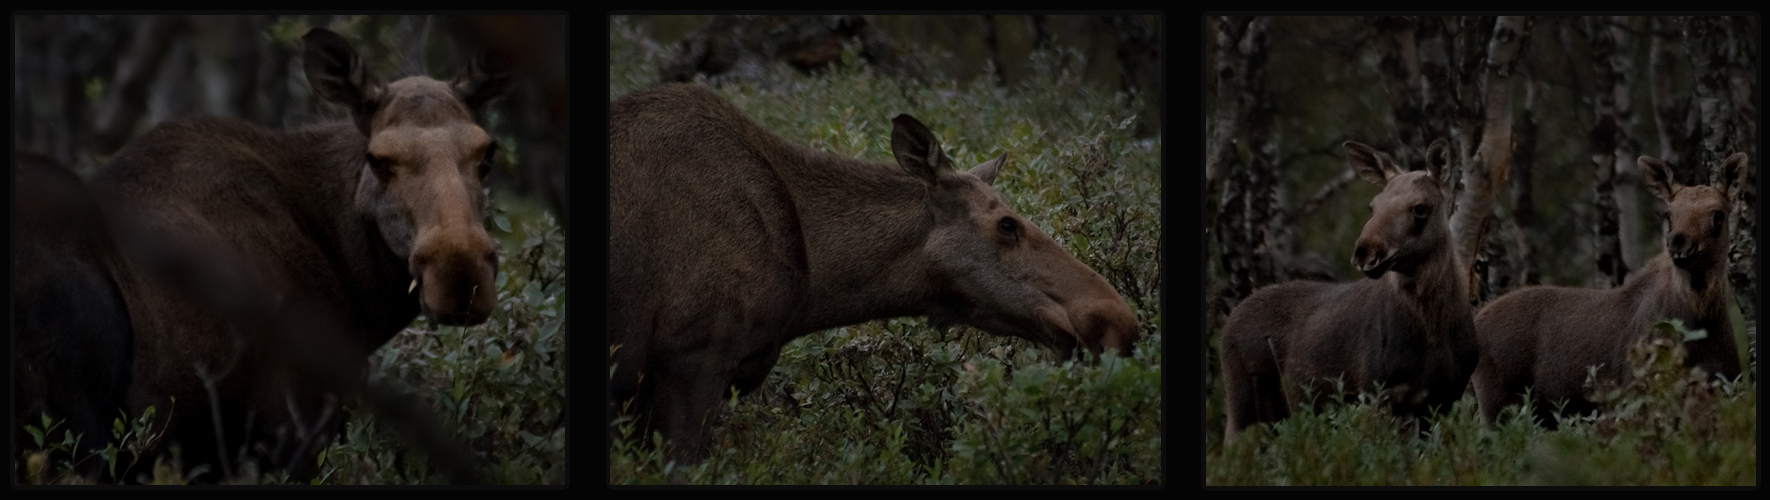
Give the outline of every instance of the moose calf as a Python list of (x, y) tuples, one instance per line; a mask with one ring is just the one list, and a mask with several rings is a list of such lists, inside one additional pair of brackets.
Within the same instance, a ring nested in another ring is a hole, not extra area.
[(1470, 305), (1458, 274), (1460, 267), (1451, 243), (1445, 193), (1449, 160), (1447, 141), (1438, 140), (1428, 148), (1428, 171), (1405, 172), (1387, 155), (1357, 141), (1344, 143), (1350, 165), (1359, 176), (1384, 188), (1370, 203), (1372, 213), (1356, 243), (1353, 262), (1369, 279), (1350, 283), (1290, 282), (1259, 289), (1236, 307), (1223, 328), (1221, 367), (1225, 386), (1228, 421), (1225, 437), (1232, 442), (1241, 430), (1255, 423), (1280, 421), (1301, 402), (1307, 387), (1317, 400), (1335, 394), (1332, 379), (1341, 378), (1348, 394), (1382, 385), (1396, 414), (1424, 416), (1430, 406), (1445, 406), (1461, 397), (1477, 359)]
[(1521, 404), (1523, 390), (1530, 388), (1539, 414), (1549, 425), (1548, 412), (1556, 402), (1567, 401), (1566, 411), (1586, 412), (1594, 406), (1582, 394), (1589, 367), (1597, 365), (1597, 378), (1620, 382), (1628, 376), (1626, 364), (1628, 346), (1644, 337), (1653, 323), (1676, 318), (1690, 326), (1708, 331), (1705, 339), (1688, 342), (1686, 364), (1723, 377), (1735, 377), (1741, 370), (1727, 311), (1726, 268), (1728, 189), (1739, 183), (1747, 156), (1739, 152), (1722, 161), (1720, 177), (1715, 185), (1682, 186), (1667, 163), (1644, 155), (1637, 160), (1647, 189), (1666, 204), (1664, 251), (1618, 287), (1609, 289), (1534, 287), (1508, 293), (1484, 307), (1475, 320), (1481, 360), (1472, 380), (1483, 418), (1491, 423), (1504, 406)]

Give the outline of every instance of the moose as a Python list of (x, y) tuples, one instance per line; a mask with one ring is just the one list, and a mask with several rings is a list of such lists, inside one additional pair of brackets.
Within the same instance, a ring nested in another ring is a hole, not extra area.
[(89, 186), (109, 207), (123, 259), (115, 281), (128, 315), (119, 318), (117, 308), (102, 309), (132, 334), (133, 357), (125, 405), (133, 415), (155, 406), (154, 429), (164, 429), (163, 445), (179, 445), (184, 465), (215, 464), (223, 474), (244, 460), (302, 477), (314, 474), (314, 458), (336, 432), (352, 389), (362, 384), (369, 354), (422, 314), (445, 326), (484, 323), (495, 304), (496, 245), (484, 228), (487, 202), (481, 186), (498, 146), (478, 123), (489, 101), (503, 92), (508, 79), (495, 61), (476, 59), (452, 82), (414, 75), (385, 84), (369, 73), (348, 40), (318, 27), (304, 36), (303, 64), (315, 94), (349, 110), (348, 117), (282, 133), (232, 118), (194, 117), (163, 123), (137, 137), (96, 174)]
[(745, 394), (759, 387), (789, 340), (822, 330), (884, 318), (926, 315), (938, 329), (963, 323), (994, 334), (1033, 340), (1064, 356), (1110, 350), (1129, 357), (1140, 333), (1136, 318), (1112, 286), (1017, 212), (991, 185), (1005, 162), (1006, 154), (958, 172), (931, 131), (916, 118), (902, 113), (892, 120), (891, 148), (896, 164), (855, 159), (801, 147), (773, 135), (713, 91), (693, 84), (666, 83), (620, 97), (610, 103), (610, 216), (608, 326), (611, 364), (609, 415), (632, 414), (644, 436), (659, 431), (667, 440), (665, 454), (680, 462), (698, 461), (719, 402), (733, 386)]
[(15, 206), (13, 309), (15, 439), (20, 445), (31, 442), (23, 432), (23, 425), (40, 425), (42, 415), (67, 422), (43, 437), (59, 442), (64, 428), (78, 435), (76, 472), (94, 481), (101, 471), (99, 460), (86, 458), (103, 449), (131, 381), (133, 338), (127, 307), (116, 280), (122, 262), (106, 224), (101, 205), (76, 174), (51, 158), (29, 153), (17, 153), (14, 164)]
[(1663, 251), (1614, 289), (1593, 289), (1545, 286), (1525, 288), (1508, 293), (1485, 306), (1474, 320), (1481, 360), (1472, 378), (1481, 416), (1491, 424), (1504, 407), (1521, 404), (1527, 387), (1540, 419), (1547, 425), (1555, 425), (1549, 410), (1564, 401), (1564, 411), (1582, 413), (1595, 409), (1583, 392), (1590, 366), (1600, 380), (1619, 382), (1628, 380), (1627, 353), (1630, 345), (1644, 338), (1653, 324), (1675, 318), (1694, 328), (1706, 330), (1706, 338), (1686, 342), (1686, 364), (1718, 377), (1734, 378), (1741, 370), (1727, 307), (1728, 190), (1743, 181), (1747, 156), (1739, 152), (1721, 161), (1718, 178), (1712, 185), (1681, 185), (1669, 164), (1646, 155), (1636, 159), (1645, 187), (1665, 205)]
[(1364, 179), (1384, 188), (1370, 203), (1371, 215), (1356, 241), (1352, 262), (1368, 279), (1347, 283), (1295, 281), (1260, 288), (1234, 308), (1223, 328), (1221, 366), (1227, 409), (1226, 441), (1234, 441), (1239, 433), (1255, 423), (1280, 421), (1301, 404), (1380, 387), (1395, 414), (1423, 417), (1434, 408), (1445, 408), (1461, 396), (1478, 359), (1473, 332), (1473, 315), (1448, 226), (1446, 187), (1449, 164), (1449, 143), (1441, 139), (1428, 146), (1426, 171), (1405, 172), (1388, 155), (1360, 142), (1343, 143), (1351, 169)]

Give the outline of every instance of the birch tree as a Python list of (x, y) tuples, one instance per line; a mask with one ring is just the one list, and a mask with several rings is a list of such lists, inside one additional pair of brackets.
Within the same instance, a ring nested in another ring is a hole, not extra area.
[(1619, 123), (1618, 108), (1625, 106), (1629, 96), (1622, 75), (1625, 71), (1619, 60), (1616, 38), (1610, 29), (1610, 19), (1605, 17), (1586, 17), (1577, 22), (1565, 25), (1590, 44), (1594, 78), (1593, 98), (1594, 122), (1589, 133), (1591, 167), (1595, 173), (1594, 194), (1594, 211), (1597, 236), (1594, 242), (1594, 259), (1598, 270), (1607, 286), (1619, 286), (1624, 280), (1629, 269), (1622, 256), (1614, 179), (1623, 132)]
[[(1532, 22), (1529, 17), (1500, 17), (1491, 28), (1492, 36), (1486, 42), (1485, 57), (1479, 59), (1480, 102), (1465, 101), (1465, 117), (1475, 116), (1474, 109), (1479, 109), (1482, 120), (1478, 130), (1466, 136), (1480, 135), (1479, 144), (1473, 154), (1463, 159), (1463, 188), (1456, 198), (1456, 207), (1451, 217), (1450, 225), (1458, 256), (1468, 270), (1464, 282), (1473, 297), (1481, 296), (1473, 265), (1482, 246), (1482, 230), (1496, 203), (1495, 189), (1505, 181), (1512, 151), (1512, 96), (1510, 80)], [(1465, 22), (1465, 26), (1473, 27), (1481, 24)]]

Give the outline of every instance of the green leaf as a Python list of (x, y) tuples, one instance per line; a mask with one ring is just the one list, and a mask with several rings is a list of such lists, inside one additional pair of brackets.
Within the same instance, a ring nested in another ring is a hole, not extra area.
[(524, 299), (530, 307), (539, 307), (545, 298), (542, 289), (536, 283), (531, 281), (524, 287), (523, 294)]
[(511, 232), (508, 218), (501, 214), (495, 214), (493, 218), (496, 225), (500, 230), (506, 233), (510, 233)]
[(558, 321), (549, 321), (542, 326), (537, 339), (537, 343), (544, 343), (554, 335), (559, 328), (562, 322)]
[(1664, 332), (1678, 334), (1684, 342), (1689, 342), (1703, 339), (1707, 337), (1706, 329), (1691, 329), (1684, 324), (1684, 322), (1678, 319), (1668, 319), (1655, 324), (1655, 327), (1660, 329)]

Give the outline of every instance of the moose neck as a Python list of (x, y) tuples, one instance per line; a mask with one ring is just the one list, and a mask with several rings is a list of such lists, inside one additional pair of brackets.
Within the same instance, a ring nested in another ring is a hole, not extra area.
[(791, 185), (802, 228), (809, 266), (809, 294), (793, 332), (794, 336), (875, 319), (925, 314), (930, 297), (926, 263), (920, 258), (923, 242), (934, 223), (928, 207), (928, 186), (906, 174), (896, 164), (863, 161), (815, 151), (789, 147), (780, 153), (789, 157), (771, 163), (784, 170), (782, 178)]
[[(1642, 310), (1652, 310), (1654, 315), (1673, 317), (1685, 316), (1699, 323), (1711, 321), (1723, 321), (1727, 318), (1725, 264), (1711, 265), (1695, 272), (1677, 267), (1668, 256), (1662, 253), (1646, 264), (1642, 270), (1629, 278), (1621, 287), (1628, 293), (1656, 301), (1655, 305)], [(1694, 328), (1700, 325), (1689, 325)]]
[(1450, 244), (1446, 242), (1420, 258), (1417, 264), (1404, 271), (1392, 270), (1382, 277), (1383, 283), (1415, 309), (1424, 320), (1433, 323), (1426, 330), (1429, 336), (1436, 336), (1451, 330), (1446, 326), (1459, 321), (1456, 309), (1461, 308), (1466, 315), (1470, 309), (1467, 291), (1462, 279), (1462, 267)]
[[(289, 185), (315, 190), (299, 198), (311, 204), (296, 215), (308, 217), (315, 237), (333, 240), (320, 246), (331, 249), (326, 255), (331, 266), (346, 277), (336, 301), (354, 318), (350, 323), (362, 330), (357, 336), (372, 350), (396, 334), (418, 314), (417, 301), (406, 293), (411, 277), (404, 260), (388, 248), (373, 217), (357, 207), (356, 195), (364, 176), (363, 156), (368, 141), (352, 122), (332, 120), (291, 133), (292, 146), (303, 155), (297, 168), (284, 170), (309, 176)], [(405, 304), (399, 307), (383, 308), (361, 307), (368, 304)]]

